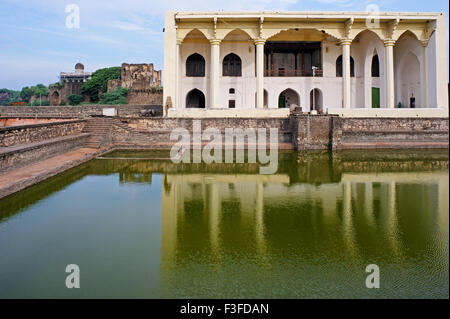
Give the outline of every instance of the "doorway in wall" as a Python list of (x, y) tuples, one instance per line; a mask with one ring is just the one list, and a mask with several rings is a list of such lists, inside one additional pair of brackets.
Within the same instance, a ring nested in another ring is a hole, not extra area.
[(197, 89), (193, 89), (187, 94), (186, 101), (186, 108), (205, 108), (205, 97), (203, 93), (201, 91)]
[(372, 87), (372, 108), (380, 108), (380, 88), (378, 88)]

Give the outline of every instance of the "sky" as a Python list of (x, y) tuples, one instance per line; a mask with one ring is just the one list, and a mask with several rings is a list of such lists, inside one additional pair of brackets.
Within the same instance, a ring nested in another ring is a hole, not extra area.
[[(447, 19), (447, 44), (448, 42), (448, 24), (449, 5), (447, 0), (274, 0), (229, 0), (225, 1), (208, 0), (69, 0), (0, 0), (0, 88), (17, 89), (41, 83), (48, 85), (58, 81), (60, 71), (73, 72), (75, 63), (82, 62), (85, 66), (85, 71), (94, 71), (102, 67), (119, 66), (123, 63), (154, 63), (156, 69), (163, 69), (164, 12), (168, 10), (183, 11), (206, 10), (281, 10), (304, 11), (366, 11), (369, 5), (377, 5), (381, 11), (412, 12), (445, 12)], [(72, 3), (78, 6), (80, 19), (79, 28), (67, 28), (66, 23), (67, 18), (73, 11), (66, 13), (66, 7)]]

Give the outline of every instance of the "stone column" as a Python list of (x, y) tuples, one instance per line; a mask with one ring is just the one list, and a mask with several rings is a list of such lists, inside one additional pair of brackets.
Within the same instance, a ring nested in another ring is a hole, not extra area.
[(351, 40), (347, 39), (343, 39), (345, 40), (341, 40), (342, 51), (342, 55), (343, 87), (343, 108), (347, 109), (351, 109), (351, 75), (350, 52)]
[(256, 50), (256, 108), (260, 109), (264, 108), (264, 46), (266, 40), (262, 39), (255, 40)]
[(385, 52), (385, 60), (386, 70), (385, 74), (386, 80), (386, 108), (395, 108), (395, 94), (394, 71), (394, 64), (393, 49), (395, 44), (395, 40), (384, 40)]
[(176, 93), (175, 104), (175, 108), (181, 108), (181, 82), (182, 74), (180, 56), (180, 52), (181, 40), (177, 40), (176, 49), (176, 59), (175, 64), (176, 70), (176, 80), (175, 87)]
[(428, 92), (427, 85), (428, 87), (427, 80), (427, 55), (426, 48), (427, 50), (428, 41), (423, 41), (421, 42), (422, 46), (422, 71), (423, 75), (422, 79), (423, 93), (423, 107), (426, 108), (428, 107)]
[(220, 59), (220, 44), (221, 40), (215, 39), (210, 40), (211, 48), (210, 71), (210, 108), (219, 108), (219, 81)]

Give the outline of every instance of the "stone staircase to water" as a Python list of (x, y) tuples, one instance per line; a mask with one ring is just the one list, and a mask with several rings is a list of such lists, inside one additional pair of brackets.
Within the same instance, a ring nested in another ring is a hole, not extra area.
[(112, 121), (110, 118), (100, 117), (94, 117), (89, 119), (83, 129), (83, 133), (89, 133), (90, 136), (85, 146), (89, 148), (99, 148), (105, 145), (109, 144), (110, 134), (111, 129), (112, 125)]

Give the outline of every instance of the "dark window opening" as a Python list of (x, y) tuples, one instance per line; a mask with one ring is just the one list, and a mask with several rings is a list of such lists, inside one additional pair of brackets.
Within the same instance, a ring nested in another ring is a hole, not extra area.
[(225, 57), (223, 61), (223, 76), (241, 76), (242, 63), (240, 57), (233, 53), (231, 53), (226, 56)]
[(235, 94), (235, 89), (234, 88), (230, 88), (229, 91), (230, 94)]
[(204, 77), (205, 75), (205, 59), (199, 54), (196, 53), (189, 56), (186, 61), (186, 76), (191, 77)]
[[(336, 61), (336, 77), (342, 77), (343, 75), (343, 59), (342, 55), (338, 57)], [(355, 76), (354, 60), (351, 56), (350, 58), (350, 76), (353, 77)]]
[(201, 91), (197, 89), (193, 89), (187, 94), (186, 101), (186, 108), (205, 108), (205, 97), (203, 93)]
[(265, 54), (264, 58), (265, 76), (286, 76), (290, 77), (297, 76), (302, 76), (306, 77), (323, 75), (322, 64), (322, 47), (321, 42), (303, 42), (299, 41), (285, 42), (272, 42), (270, 41), (265, 44), (264, 48)]
[(231, 108), (235, 108), (235, 100), (229, 100), (228, 107)]
[(379, 60), (378, 55), (374, 55), (372, 59), (372, 63), (371, 70), (372, 77), (379, 77), (380, 75), (379, 64)]

